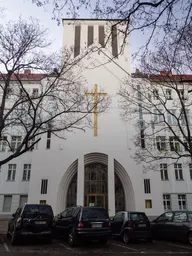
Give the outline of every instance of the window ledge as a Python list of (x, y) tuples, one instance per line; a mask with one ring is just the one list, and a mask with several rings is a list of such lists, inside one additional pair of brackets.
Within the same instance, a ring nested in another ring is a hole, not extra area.
[(184, 179), (176, 179), (176, 181), (184, 181)]
[(5, 180), (8, 182), (14, 182), (16, 180)]
[(31, 180), (23, 180), (23, 179), (20, 181), (25, 182), (29, 182)]
[(171, 181), (168, 179), (160, 179), (163, 181)]

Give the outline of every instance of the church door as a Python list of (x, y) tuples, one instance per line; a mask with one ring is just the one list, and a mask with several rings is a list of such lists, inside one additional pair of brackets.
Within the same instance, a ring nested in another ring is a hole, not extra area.
[(85, 166), (85, 198), (84, 202), (85, 206), (103, 207), (107, 209), (108, 205), (108, 196), (107, 177), (107, 166), (104, 165), (99, 163), (94, 163), (96, 164), (90, 164)]

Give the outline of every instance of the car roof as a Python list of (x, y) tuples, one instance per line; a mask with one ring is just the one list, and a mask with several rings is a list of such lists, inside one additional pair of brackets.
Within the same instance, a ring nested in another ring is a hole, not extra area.
[(145, 212), (133, 211), (120, 211), (115, 214), (122, 213), (134, 213), (145, 214)]

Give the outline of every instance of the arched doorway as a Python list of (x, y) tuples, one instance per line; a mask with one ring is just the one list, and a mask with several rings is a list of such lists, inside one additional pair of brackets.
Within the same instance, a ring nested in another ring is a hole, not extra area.
[(108, 209), (108, 184), (107, 179), (108, 181), (107, 167), (106, 165), (99, 163), (90, 163), (92, 164), (87, 164), (85, 167), (85, 171), (84, 192), (84, 205), (86, 206), (90, 206), (103, 207), (107, 209)]
[(117, 212), (121, 211), (125, 211), (125, 198), (124, 189), (121, 181), (116, 173), (115, 174), (115, 211)]
[(71, 182), (68, 189), (67, 196), (67, 207), (71, 207), (76, 205), (77, 197), (77, 174), (75, 174), (71, 181)]

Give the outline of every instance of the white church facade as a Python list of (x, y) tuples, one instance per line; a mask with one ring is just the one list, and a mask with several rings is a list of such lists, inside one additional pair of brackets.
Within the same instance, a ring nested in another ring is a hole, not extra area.
[[(66, 140), (62, 140), (57, 137), (44, 135), (34, 150), (26, 153), (2, 166), (0, 172), (0, 215), (9, 215), (16, 210), (18, 206), (24, 202), (33, 203), (47, 203), (52, 206), (55, 214), (63, 211), (66, 207), (74, 205), (99, 206), (107, 208), (110, 216), (121, 210), (144, 211), (147, 215), (152, 217), (160, 214), (165, 210), (178, 209), (182, 206), (192, 210), (192, 178), (188, 167), (183, 167), (183, 180), (175, 180), (173, 165), (168, 172), (169, 178), (164, 177), (156, 171), (143, 172), (142, 165), (137, 165), (134, 160), (134, 144), (132, 140), (135, 132), (132, 122), (126, 123), (122, 120), (118, 92), (125, 76), (131, 74), (130, 51), (128, 42), (120, 54), (123, 39), (119, 36), (112, 44), (111, 39), (104, 45), (104, 38), (107, 38), (108, 30), (112, 21), (100, 20), (63, 20), (64, 31), (63, 42), (64, 47), (72, 47), (74, 51), (74, 57), (78, 56), (88, 48), (94, 46), (94, 50), (81, 60), (82, 74), (85, 78), (88, 89), (87, 97), (95, 97), (97, 92), (110, 98), (110, 104), (106, 111), (96, 116), (92, 113), (93, 129), (88, 129), (84, 132), (80, 130), (66, 133)], [(0, 159), (10, 153), (1, 144)], [(32, 89), (38, 86), (38, 78), (35, 83), (29, 84)], [(18, 142), (19, 138), (12, 138)], [(33, 73), (30, 77), (33, 81)]]

